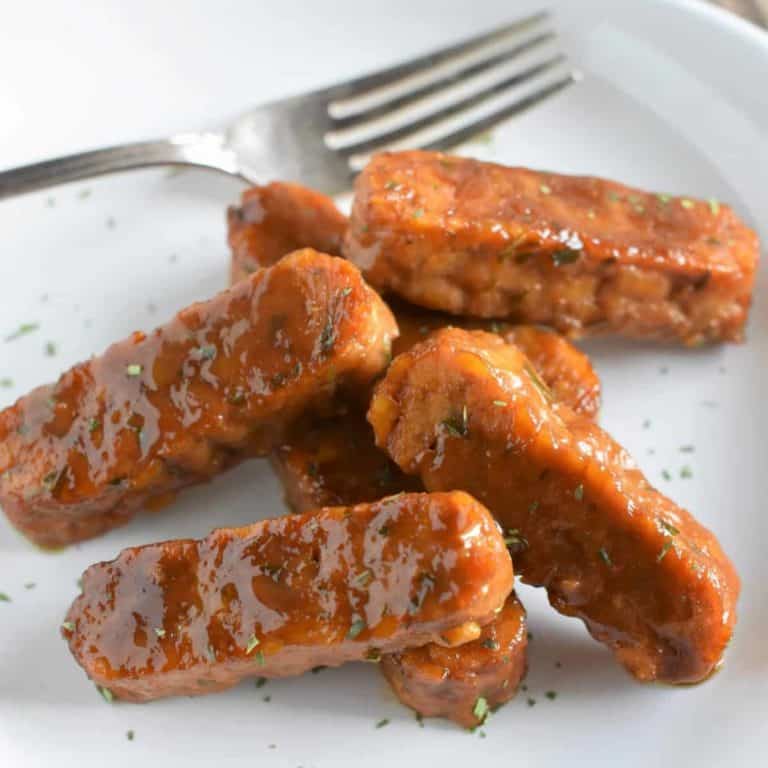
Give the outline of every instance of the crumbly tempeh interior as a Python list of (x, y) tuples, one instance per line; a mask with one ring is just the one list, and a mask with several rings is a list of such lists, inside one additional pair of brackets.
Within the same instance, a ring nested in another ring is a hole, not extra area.
[(359, 266), (374, 286), (420, 305), (453, 313), (545, 324), (574, 337), (601, 332), (612, 332), (631, 337), (675, 341), (689, 345), (741, 340), (748, 313), (759, 254), (758, 238), (725, 203), (653, 194), (599, 178), (571, 176), (500, 165), (435, 153), (411, 151), (377, 155), (356, 179), (353, 209), (344, 244), (343, 254)]

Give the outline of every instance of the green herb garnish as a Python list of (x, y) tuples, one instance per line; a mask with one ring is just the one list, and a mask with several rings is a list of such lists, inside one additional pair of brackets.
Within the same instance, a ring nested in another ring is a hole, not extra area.
[(129, 730), (126, 732), (126, 736), (127, 740), (132, 741), (134, 740), (135, 735), (133, 730)]
[(155, 635), (159, 638), (164, 638), (166, 634), (166, 630), (163, 628), (159, 628), (158, 627), (154, 628)]
[(607, 551), (603, 546), (598, 551), (599, 555), (605, 564), (609, 567), (613, 565), (612, 561)]
[(267, 678), (263, 677), (259, 677), (255, 682), (255, 685), (257, 689), (263, 687), (267, 682)]
[(215, 345), (205, 345), (197, 349), (197, 353), (201, 359), (206, 360), (213, 360), (216, 356), (217, 350)]
[(227, 395), (227, 402), (232, 405), (240, 405), (244, 404), (246, 400), (246, 396), (243, 392), (238, 390)]
[(42, 484), (44, 489), (48, 491), (52, 491), (55, 487), (58, 481), (60, 474), (58, 470), (53, 470), (55, 471), (50, 472), (43, 477)]
[(13, 386), (13, 381), (11, 378), (7, 377), (2, 377), (4, 378), (0, 378), (0, 387), (5, 388), (9, 388)]
[(376, 723), (375, 728), (378, 729), (382, 728), (386, 726), (391, 722), (388, 718), (383, 718)]
[(476, 143), (480, 143), (488, 145), (493, 143), (494, 139), (492, 130), (487, 130), (473, 137), (472, 141)]
[(347, 639), (354, 639), (365, 629), (366, 625), (364, 619), (357, 619), (352, 622), (347, 634)]
[(529, 513), (533, 513), (537, 510), (539, 505), (539, 501), (535, 499), (529, 506), (528, 511)]
[(0, 593), (0, 602), (10, 602), (12, 601), (10, 597), (7, 593), (1, 592)]
[(679, 535), (679, 531), (676, 527), (664, 520), (660, 520), (659, 522), (664, 529), (673, 536)]
[(562, 249), (552, 253), (552, 260), (554, 265), (558, 267), (576, 262), (581, 257), (581, 253), (582, 252), (570, 249)]
[(126, 366), (126, 375), (130, 377), (136, 377), (140, 376), (143, 370), (143, 365), (139, 364), (130, 364)]
[(667, 469), (663, 469), (661, 473), (664, 480), (669, 481), (673, 478), (671, 474)]
[(114, 695), (111, 690), (105, 687), (96, 685), (98, 691), (102, 697), (106, 702), (111, 704), (114, 700)]
[(542, 381), (537, 372), (530, 363), (526, 362), (524, 366), (524, 369), (530, 378), (532, 382), (546, 400), (551, 401), (552, 399), (552, 394), (546, 384)]
[(39, 323), (24, 323), (19, 326), (16, 331), (13, 332), (5, 337), (5, 342), (10, 342), (30, 333), (37, 331), (39, 328)]
[(547, 195), (551, 194), (551, 189), (548, 185), (544, 184), (541, 184), (539, 188), (541, 193), (545, 195)]
[(336, 337), (334, 325), (332, 320), (328, 320), (321, 333), (320, 342), (321, 349), (325, 352), (331, 351), (335, 343)]
[(23, 585), (25, 589), (30, 590), (35, 588), (36, 586), (36, 582), (27, 582)]
[(366, 569), (356, 576), (352, 581), (353, 585), (360, 587), (365, 587), (369, 582), (372, 577), (372, 572), (370, 569)]
[(692, 200), (686, 198), (682, 198), (680, 201), (680, 205), (685, 209), (689, 210), (693, 208), (695, 204)]
[(500, 649), (500, 645), (498, 641), (494, 638), (487, 638), (481, 642), (482, 647), (486, 648), (490, 650), (496, 651)]
[(552, 690), (548, 691), (546, 691), (545, 696), (550, 700), (555, 700), (557, 696), (557, 692)]
[(415, 713), (415, 718), (420, 728), (424, 728), (423, 716), (419, 712)]
[(418, 208), (413, 211), (413, 219), (417, 219), (421, 218), (424, 214), (424, 210), (422, 208)]
[(90, 418), (88, 421), (88, 430), (91, 434), (100, 428), (101, 423), (98, 418)]
[(527, 701), (527, 703), (528, 707), (532, 707), (536, 705), (536, 701), (533, 697), (528, 697), (526, 701)]
[(502, 400), (494, 400), (492, 404), (498, 407), (503, 407), (507, 406), (507, 402)]
[(250, 655), (253, 650), (260, 644), (260, 640), (255, 635), (251, 635), (248, 640), (246, 648), (246, 654)]
[(266, 663), (264, 652), (260, 650), (255, 653), (254, 657), (256, 661), (259, 666), (264, 666)]
[(50, 357), (55, 356), (57, 351), (57, 347), (55, 343), (51, 341), (46, 342), (44, 349), (46, 356)]
[(693, 477), (693, 473), (689, 465), (684, 465), (680, 470), (680, 477), (683, 479), (689, 479)]
[(672, 538), (667, 538), (662, 548), (657, 556), (657, 562), (661, 562), (664, 558), (670, 549), (673, 545), (673, 541)]
[(720, 210), (720, 204), (718, 200), (714, 198), (709, 198), (708, 203), (710, 210), (713, 215), (718, 215)]
[(371, 648), (366, 651), (364, 659), (369, 662), (376, 663), (380, 662), (381, 658), (381, 654), (378, 648)]
[(583, 500), (584, 496), (584, 487), (581, 483), (577, 485), (574, 491), (574, 498), (579, 502)]
[(451, 435), (455, 437), (466, 438), (469, 432), (468, 409), (465, 403), (462, 409), (461, 417), (452, 416), (442, 422), (442, 424)]
[(389, 180), (384, 185), (385, 189), (389, 190), (393, 190), (398, 188), (399, 184), (393, 180)]
[(656, 197), (659, 202), (664, 205), (665, 205), (670, 202), (671, 198), (672, 197), (666, 194), (657, 194)]
[(520, 533), (518, 529), (509, 529), (506, 533), (504, 540), (505, 545), (514, 553), (524, 550), (528, 547), (528, 540)]
[(479, 724), (484, 723), (488, 715), (489, 709), (487, 701), (484, 697), (478, 697), (476, 700), (472, 711)]

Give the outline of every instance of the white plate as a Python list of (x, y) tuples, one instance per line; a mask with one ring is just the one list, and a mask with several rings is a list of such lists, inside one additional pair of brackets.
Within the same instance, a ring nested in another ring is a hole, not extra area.
[[(203, 535), (210, 529), (283, 512), (277, 485), (264, 463), (247, 464), (208, 487), (189, 492), (169, 511), (140, 518), (121, 530), (56, 555), (40, 554), (0, 520), (0, 589), (13, 599), (0, 605), (0, 766), (40, 766), (288, 766), (495, 765), (764, 765), (768, 717), (767, 515), (765, 372), (768, 331), (765, 276), (761, 276), (746, 345), (689, 351), (615, 342), (589, 344), (605, 386), (604, 425), (634, 452), (650, 477), (716, 531), (744, 578), (739, 622), (723, 671), (703, 686), (677, 689), (636, 684), (587, 635), (580, 623), (554, 614), (541, 591), (521, 588), (533, 634), (527, 690), (489, 721), (485, 739), (434, 720), (421, 730), (370, 665), (357, 665), (256, 688), (250, 683), (209, 698), (167, 700), (143, 706), (104, 703), (71, 658), (57, 631), (82, 569), (124, 547), (170, 537)], [(79, 148), (204, 126), (263, 100), (297, 92), (383, 65), (523, 13), (532, 3), (389, 0), (383, 13), (353, 0), (333, 4), (294, 0), (267, 4), (83, 0), (75, 5), (52, 2), (4, 4), (0, 60), (0, 167)], [(768, 236), (768, 36), (733, 17), (694, 2), (550, 2), (558, 14), (567, 50), (587, 74), (583, 84), (505, 127), (477, 151), (504, 162), (605, 175), (654, 189), (726, 199)], [(12, 376), (15, 386), (0, 390), (4, 404), (136, 328), (146, 328), (224, 286), (228, 272), (222, 209), (239, 194), (239, 185), (210, 175), (145, 172), (68, 187), (0, 204), (0, 336), (27, 322), (39, 322), (40, 330), (0, 347), (0, 378)], [(680, 479), (681, 466), (691, 465), (693, 479)], [(43, 352), (48, 340), (57, 345), (54, 357)], [(678, 451), (694, 443), (694, 455)]]

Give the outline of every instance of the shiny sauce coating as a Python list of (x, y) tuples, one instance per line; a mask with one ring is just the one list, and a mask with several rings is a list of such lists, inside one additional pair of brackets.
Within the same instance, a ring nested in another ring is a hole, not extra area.
[(72, 604), (62, 630), (76, 659), (94, 682), (111, 690), (117, 697), (139, 701), (181, 694), (199, 694), (224, 689), (249, 676), (277, 677), (300, 674), (318, 665), (336, 665), (355, 660), (378, 660), (380, 654), (435, 641), (448, 642), (467, 625), (487, 624), (513, 588), (512, 563), (497, 525), (487, 510), (464, 493), (403, 494), (369, 505), (332, 508), (260, 522), (242, 528), (217, 530), (202, 540), (178, 540), (124, 550), (115, 560), (91, 566), (83, 575), (83, 594)]
[(482, 330), (497, 334), (507, 342), (520, 348), (534, 366), (544, 382), (548, 385), (557, 401), (592, 419), (597, 418), (601, 402), (601, 382), (591, 363), (589, 357), (564, 336), (543, 327), (477, 318), (451, 316), (445, 313), (424, 309), (388, 296), (387, 301), (397, 320), (400, 335), (393, 343), (393, 355), (397, 356), (421, 342), (432, 332), (448, 326), (453, 326), (469, 330)]
[[(303, 420), (295, 425), (271, 455), (271, 461), (283, 486), (287, 503), (297, 513), (324, 506), (368, 502), (397, 492), (423, 490), (418, 478), (404, 473), (375, 443), (371, 426), (366, 422), (364, 414), (354, 407), (343, 406), (329, 418)], [(596, 416), (600, 400), (600, 382), (587, 356), (568, 341), (554, 332), (530, 326), (514, 326), (504, 323), (492, 323), (495, 332), (507, 341), (514, 343), (528, 356), (544, 384), (549, 387), (556, 400), (591, 418)], [(399, 301), (392, 305), (401, 335), (393, 342), (393, 352), (400, 353), (425, 339), (430, 332), (445, 326), (447, 315), (402, 305)]]
[(343, 251), (378, 289), (395, 293), (417, 305), (461, 315), (504, 318), (517, 322), (546, 324), (572, 336), (610, 332), (632, 337), (677, 341), (689, 345), (742, 339), (759, 255), (759, 239), (728, 206), (717, 201), (649, 193), (607, 180), (508, 167), (430, 152), (409, 151), (376, 155), (356, 180), (354, 204)]
[(177, 489), (208, 479), (247, 456), (268, 454), (291, 424), (308, 411), (328, 409), (338, 390), (364, 391), (387, 364), (396, 325), (387, 307), (348, 262), (307, 249), (287, 256), (272, 268), (262, 270), (212, 299), (186, 308), (172, 321), (149, 334), (137, 333), (98, 356), (65, 372), (54, 385), (39, 388), (0, 414), (0, 503), (15, 526), (40, 545), (56, 546), (92, 536), (128, 520), (141, 506), (166, 504)]
[(561, 613), (582, 618), (593, 636), (613, 649), (618, 660), (638, 679), (683, 683), (702, 681), (718, 667), (733, 630), (740, 579), (714, 535), (683, 509), (652, 487), (627, 453), (593, 422), (556, 403), (522, 352), (489, 333), (445, 329), (395, 360), (377, 387), (368, 416), (378, 441), (405, 472), (417, 474), (429, 491), (461, 488), (489, 507), (516, 543), (515, 566), (525, 582), (547, 588), (551, 604)]

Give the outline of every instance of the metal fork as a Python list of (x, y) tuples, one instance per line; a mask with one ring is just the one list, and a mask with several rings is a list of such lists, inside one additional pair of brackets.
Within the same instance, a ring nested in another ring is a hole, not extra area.
[[(167, 139), (135, 143), (76, 154), (0, 172), (0, 199), (80, 179), (137, 168), (166, 165), (202, 167), (232, 175), (252, 184), (278, 178), (301, 182), (333, 195), (349, 189), (354, 175), (374, 152), (401, 148), (452, 149), (551, 96), (577, 80), (579, 73), (569, 68), (563, 54), (543, 55), (542, 50), (556, 38), (547, 12), (541, 12), (515, 22), (373, 74), (313, 92), (259, 106), (215, 132), (179, 134)], [(497, 104), (501, 96), (513, 96), (512, 102)]]

